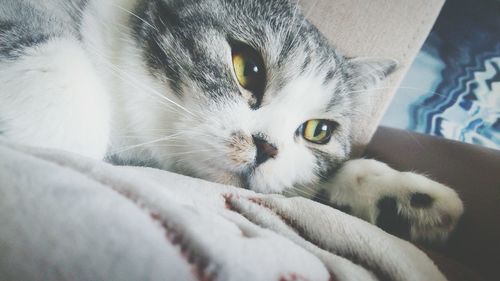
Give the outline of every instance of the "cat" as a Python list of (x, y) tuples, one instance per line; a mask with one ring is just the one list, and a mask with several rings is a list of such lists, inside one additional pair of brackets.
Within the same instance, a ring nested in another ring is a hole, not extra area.
[(405, 223), (405, 231), (412, 240), (442, 241), (452, 231), (463, 211), (462, 202), (452, 189), (414, 173), (402, 173), (374, 160), (350, 160), (352, 132), (356, 130), (357, 120), (372, 104), (372, 90), (398, 66), (392, 59), (347, 58), (335, 49), (303, 15), (296, 0), (272, 0), (3, 0), (0, 5), (0, 135), (8, 140), (28, 145), (65, 150), (89, 157), (124, 164), (141, 164), (265, 193), (291, 193), (308, 197), (323, 193), (323, 202), (346, 210), (353, 215), (383, 226), (388, 216)]

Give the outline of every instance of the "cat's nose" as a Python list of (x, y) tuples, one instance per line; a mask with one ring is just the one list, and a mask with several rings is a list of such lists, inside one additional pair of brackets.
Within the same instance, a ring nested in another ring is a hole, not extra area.
[(271, 158), (275, 158), (276, 157), (278, 153), (278, 149), (272, 144), (267, 141), (262, 137), (258, 135), (252, 135), (253, 140), (257, 150), (256, 156), (256, 160), (255, 161), (257, 166), (265, 162)]

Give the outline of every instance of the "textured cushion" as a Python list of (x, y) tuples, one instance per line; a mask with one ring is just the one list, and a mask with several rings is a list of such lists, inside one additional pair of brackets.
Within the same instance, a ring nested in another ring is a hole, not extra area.
[(392, 58), (399, 61), (400, 67), (398, 71), (390, 77), (382, 87), (387, 88), (382, 90), (372, 113), (366, 115), (366, 120), (359, 120), (359, 124), (367, 124), (358, 126), (355, 138), (355, 154), (361, 152), (372, 136), (395, 91), (429, 33), (445, 0), (421, 0), (415, 1), (403, 0), (302, 0), (303, 11), (310, 19), (329, 39), (335, 45), (347, 56), (380, 57)]
[(385, 126), (410, 130), (488, 147), (500, 150), (500, 0), (455, 0), (446, 2), (428, 38), (402, 83), (381, 123)]

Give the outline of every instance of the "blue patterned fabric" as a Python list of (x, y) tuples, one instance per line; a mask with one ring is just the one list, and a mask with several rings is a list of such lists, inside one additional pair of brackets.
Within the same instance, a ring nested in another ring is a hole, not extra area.
[(404, 81), (385, 117), (382, 124), (485, 146), (500, 149), (500, 0), (454, 0), (447, 2), (431, 34)]

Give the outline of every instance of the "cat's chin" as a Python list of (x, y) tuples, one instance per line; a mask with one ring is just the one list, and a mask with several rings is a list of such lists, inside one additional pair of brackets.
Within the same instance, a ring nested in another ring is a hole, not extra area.
[(175, 169), (174, 172), (201, 179), (226, 185), (234, 186), (246, 189), (251, 190), (258, 193), (283, 193), (287, 188), (284, 186), (275, 182), (274, 183), (268, 182), (263, 179), (258, 179), (253, 176), (249, 173), (236, 173), (238, 172), (220, 170), (207, 172), (207, 170), (203, 171), (197, 171), (182, 169)]
[(250, 188), (246, 187), (244, 183), (240, 174), (228, 171), (219, 170), (215, 171), (211, 169), (206, 169), (202, 171), (200, 170), (196, 171), (188, 168), (175, 167), (167, 169), (177, 173), (182, 174), (188, 176), (202, 179), (204, 180), (221, 184), (233, 186), (250, 189)]

